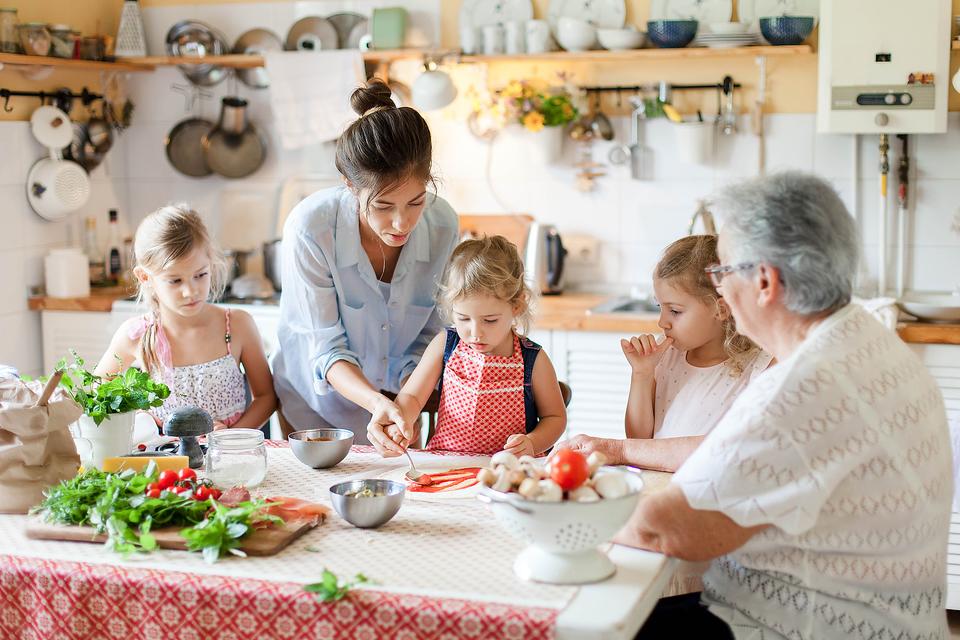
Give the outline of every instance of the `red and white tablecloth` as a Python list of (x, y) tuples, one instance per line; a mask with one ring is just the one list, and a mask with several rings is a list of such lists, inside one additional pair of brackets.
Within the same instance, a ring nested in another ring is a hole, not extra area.
[[(209, 566), (196, 554), (164, 550), (125, 559), (96, 544), (30, 540), (24, 536), (25, 516), (0, 516), (0, 636), (4, 638), (94, 640), (102, 638), (145, 638), (163, 640), (255, 638), (407, 638), (414, 639), (553, 638), (558, 615), (577, 593), (577, 588), (536, 585), (517, 580), (511, 564), (523, 545), (506, 534), (476, 500), (433, 502), (408, 499), (393, 520), (377, 530), (355, 529), (332, 512), (329, 519), (276, 556), (227, 559)], [(270, 447), (268, 477), (260, 491), (265, 495), (287, 495), (328, 503), (327, 487), (347, 479), (379, 476), (402, 464), (397, 460), (385, 461), (365, 447), (355, 447), (345, 461), (331, 470), (312, 470), (300, 464), (285, 447)], [(318, 580), (325, 567), (346, 578), (364, 572), (377, 585), (355, 589), (340, 603), (320, 603), (301, 586)], [(460, 466), (458, 459), (450, 458), (451, 466)]]

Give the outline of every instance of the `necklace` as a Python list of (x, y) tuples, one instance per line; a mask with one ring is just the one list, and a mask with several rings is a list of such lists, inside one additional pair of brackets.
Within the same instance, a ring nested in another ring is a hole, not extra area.
[(385, 252), (383, 248), (383, 244), (379, 237), (377, 239), (377, 244), (381, 254), (382, 262), (382, 267), (380, 275), (378, 280), (382, 282), (384, 277), (387, 265), (386, 260)]

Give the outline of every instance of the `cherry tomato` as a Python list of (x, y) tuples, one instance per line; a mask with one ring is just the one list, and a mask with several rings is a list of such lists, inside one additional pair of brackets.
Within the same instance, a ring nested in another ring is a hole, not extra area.
[(211, 496), (211, 490), (204, 485), (199, 485), (196, 489), (193, 496), (195, 500), (202, 501), (209, 499)]
[(188, 467), (186, 468), (180, 469), (177, 475), (178, 479), (182, 482), (195, 481), (197, 477), (196, 471)]
[(551, 479), (555, 482), (565, 491), (570, 491), (580, 486), (589, 476), (589, 470), (586, 458), (578, 452), (570, 449), (560, 449), (553, 457), (550, 463), (551, 471)]
[(174, 486), (178, 479), (177, 472), (170, 470), (165, 470), (160, 473), (158, 480), (158, 483), (161, 489), (169, 489)]
[(179, 495), (187, 492), (191, 491), (191, 488), (183, 486), (176, 486), (171, 489), (174, 493)]
[(154, 488), (147, 491), (146, 492), (146, 496), (149, 498), (159, 498), (162, 491), (158, 488)]
[(154, 482), (148, 484), (145, 489), (145, 493), (149, 493), (155, 489), (158, 493), (163, 489), (158, 482)]
[(215, 500), (219, 500), (219, 499), (222, 494), (222, 493), (219, 489), (211, 487), (210, 490), (210, 497)]

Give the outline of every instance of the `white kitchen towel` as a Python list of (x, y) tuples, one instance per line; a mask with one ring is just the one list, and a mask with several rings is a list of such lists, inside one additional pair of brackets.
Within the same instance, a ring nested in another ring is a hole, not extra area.
[(896, 302), (896, 299), (887, 297), (880, 297), (871, 299), (853, 298), (853, 302), (863, 307), (885, 326), (891, 330), (896, 330), (899, 313), (899, 309)]
[(286, 52), (265, 52), (265, 65), (270, 78), (270, 102), (283, 149), (294, 149), (336, 139), (357, 116), (350, 107), (350, 94), (364, 82), (364, 65), (360, 50), (332, 50), (313, 52), (302, 51)]

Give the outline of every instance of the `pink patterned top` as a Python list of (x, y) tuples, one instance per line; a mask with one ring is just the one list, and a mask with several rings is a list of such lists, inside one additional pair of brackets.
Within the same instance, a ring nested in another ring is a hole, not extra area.
[(148, 328), (156, 323), (156, 351), (162, 367), (161, 378), (171, 388), (171, 393), (162, 406), (155, 408), (152, 413), (155, 419), (161, 422), (176, 409), (189, 406), (198, 407), (208, 412), (214, 420), (230, 426), (237, 422), (246, 409), (246, 383), (244, 375), (232, 354), (230, 326), (230, 309), (225, 311), (225, 333), (226, 355), (208, 362), (173, 368), (170, 344), (155, 314), (145, 314), (129, 334), (130, 339), (139, 340)]

